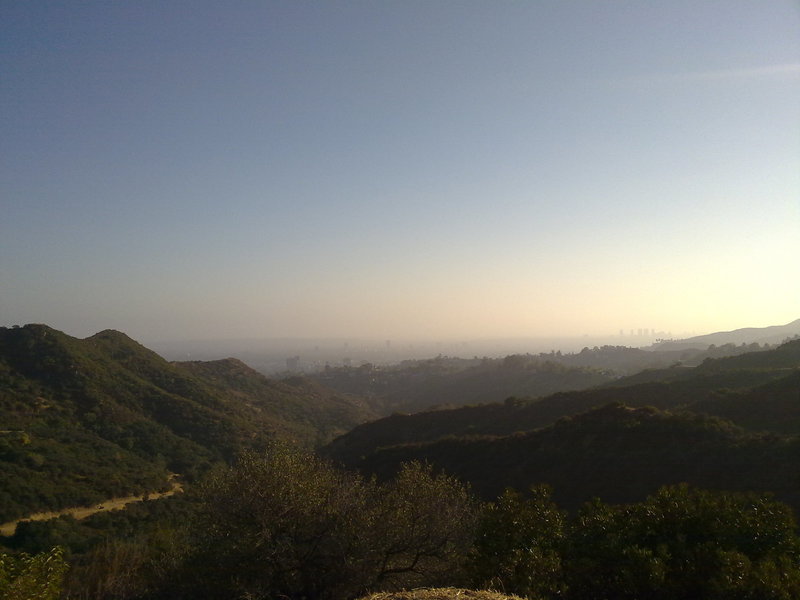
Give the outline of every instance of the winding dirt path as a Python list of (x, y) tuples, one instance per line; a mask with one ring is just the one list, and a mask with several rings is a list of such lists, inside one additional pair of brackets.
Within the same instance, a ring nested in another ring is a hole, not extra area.
[(14, 535), (18, 523), (25, 521), (36, 521), (49, 520), (64, 515), (70, 515), (77, 519), (83, 519), (99, 512), (123, 509), (127, 504), (144, 501), (145, 497), (152, 499), (171, 496), (183, 491), (182, 484), (177, 480), (175, 475), (170, 475), (171, 487), (167, 492), (151, 492), (135, 496), (120, 497), (108, 499), (93, 507), (78, 507), (63, 509), (59, 511), (36, 513), (14, 521), (0, 524), (0, 536), (8, 537)]

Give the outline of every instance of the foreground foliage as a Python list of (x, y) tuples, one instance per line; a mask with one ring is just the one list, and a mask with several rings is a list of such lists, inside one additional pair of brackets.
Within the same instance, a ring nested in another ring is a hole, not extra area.
[[(131, 529), (116, 516), (106, 514), (120, 537), (96, 541), (92, 549), (70, 557), (71, 569), (62, 598), (86, 600), (203, 600), (232, 599), (345, 600), (378, 591), (388, 592), (427, 586), (454, 586), (497, 590), (535, 600), (687, 600), (691, 599), (786, 600), (800, 597), (800, 541), (791, 508), (765, 495), (700, 490), (684, 484), (664, 487), (642, 502), (614, 506), (595, 499), (570, 516), (552, 500), (550, 488), (540, 485), (523, 494), (509, 489), (492, 503), (478, 503), (461, 483), (418, 462), (405, 465), (394, 479), (381, 483), (338, 468), (305, 450), (276, 444), (263, 453), (245, 453), (235, 466), (216, 470), (186, 496), (143, 503), (135, 510), (159, 512), (147, 529)], [(34, 553), (36, 545), (80, 539), (80, 528), (92, 528), (61, 518), (52, 536), (31, 528), (10, 540)], [(183, 507), (177, 510), (167, 508), (177, 501)]]
[(568, 522), (550, 499), (547, 488), (536, 488), (527, 500), (515, 493), (507, 493), (485, 511), (472, 560), (476, 566), (474, 586), (486, 585), (532, 598), (567, 598), (573, 600), (649, 599), (658, 600), (720, 599), (787, 600), (800, 597), (800, 540), (790, 508), (760, 495), (711, 492), (680, 485), (665, 487), (642, 503), (615, 506), (596, 501), (586, 504), (576, 517)]
[(264, 455), (245, 453), (235, 468), (222, 470), (213, 475), (200, 492), (202, 507), (192, 531), (192, 550), (185, 563), (194, 598), (229, 598), (232, 594), (244, 597), (347, 598), (370, 589), (395, 589), (435, 584), (452, 577), (469, 546), (476, 507), (462, 485), (445, 475), (434, 475), (429, 467), (418, 464), (406, 465), (393, 482), (382, 485), (354, 474), (332, 468), (326, 461), (291, 447), (276, 444)]
[(537, 597), (551, 593), (560, 595), (565, 589), (563, 578), (561, 550), (567, 537), (567, 515), (554, 504), (550, 497), (551, 490), (546, 486), (532, 487), (529, 499), (509, 488), (497, 501), (486, 506), (476, 533), (473, 551), (470, 559), (473, 584), (494, 589), (512, 590), (516, 594), (528, 597)]
[(48, 552), (44, 552), (33, 556), (24, 553), (14, 554), (0, 553), (0, 598), (7, 600), (56, 600), (61, 592), (64, 576), (68, 567), (63, 558), (61, 548), (56, 547)]

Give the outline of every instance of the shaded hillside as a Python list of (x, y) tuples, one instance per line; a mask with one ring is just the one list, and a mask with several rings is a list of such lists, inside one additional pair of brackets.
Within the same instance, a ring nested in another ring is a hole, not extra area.
[(703, 372), (716, 372), (724, 370), (743, 369), (765, 369), (769, 370), (780, 369), (795, 369), (800, 367), (800, 338), (782, 344), (775, 348), (765, 352), (756, 352), (724, 357), (714, 360), (706, 360), (697, 368)]
[(413, 460), (427, 461), (470, 484), (477, 493), (487, 499), (494, 498), (509, 486), (523, 491), (534, 484), (546, 483), (554, 486), (556, 502), (571, 510), (595, 496), (607, 502), (624, 503), (640, 501), (663, 485), (684, 482), (710, 489), (738, 491), (771, 491), (780, 499), (800, 510), (800, 439), (764, 434), (751, 434), (719, 418), (664, 412), (651, 408), (632, 409), (619, 404), (613, 404), (573, 417), (565, 418), (542, 430), (505, 436), (470, 436), (445, 438), (435, 442), (378, 448), (350, 465), (383, 478), (392, 476), (402, 462)]
[(590, 368), (563, 365), (549, 358), (530, 355), (513, 355), (500, 359), (466, 359), (443, 357), (418, 361), (407, 361), (395, 367), (377, 367), (368, 364), (357, 368), (329, 368), (313, 378), (331, 388), (369, 398), (374, 407), (385, 415), (395, 412), (416, 412), (442, 406), (454, 407), (500, 401), (509, 396), (543, 397), (562, 390), (579, 390), (598, 385), (612, 379), (609, 374)]
[(578, 353), (539, 355), (567, 366), (592, 368), (602, 370), (623, 377), (635, 376), (645, 371), (655, 371), (678, 367), (697, 366), (710, 359), (718, 359), (746, 354), (753, 354), (773, 349), (779, 345), (751, 343), (738, 345), (732, 344), (725, 344), (718, 346), (712, 344), (698, 348), (688, 348), (680, 350), (634, 348), (619, 346), (585, 347)]
[[(211, 367), (171, 364), (118, 331), (104, 331), (81, 341), (41, 324), (0, 329), (0, 522), (32, 512), (96, 502), (107, 497), (128, 495), (166, 485), (168, 470), (191, 476), (215, 460), (232, 458), (243, 447), (258, 446), (277, 435), (292, 437), (312, 446), (370, 416), (362, 406), (308, 383), (272, 383), (240, 363), (223, 361)], [(225, 381), (239, 381), (234, 390), (227, 389)]]
[[(687, 375), (681, 367), (704, 365), (711, 360), (742, 355), (752, 356), (770, 350), (770, 346), (754, 344), (737, 346), (730, 344), (680, 350), (655, 350), (618, 346), (586, 347), (575, 353), (552, 352), (536, 354), (517, 354), (495, 359), (477, 357), (470, 359), (442, 356), (426, 360), (410, 360), (394, 366), (376, 366), (368, 363), (357, 367), (327, 368), (311, 377), (327, 386), (344, 393), (355, 394), (368, 399), (375, 411), (385, 416), (394, 412), (417, 412), (433, 408), (466, 406), (500, 401), (510, 396), (540, 398), (559, 392), (582, 390), (605, 384), (610, 385), (627, 384), (679, 379)], [(749, 368), (753, 368), (758, 359), (751, 359)], [(725, 371), (741, 367), (724, 366)], [(765, 357), (764, 361), (771, 362), (773, 358)]]
[(663, 341), (652, 346), (652, 350), (682, 350), (694, 348), (704, 349), (711, 345), (719, 346), (729, 344), (737, 345), (746, 344), (779, 344), (790, 338), (800, 335), (800, 318), (790, 323), (782, 325), (759, 328), (743, 328), (731, 331), (713, 333), (680, 340)]
[(669, 382), (685, 380), (699, 381), (704, 376), (713, 385), (715, 375), (721, 383), (727, 379), (732, 387), (749, 387), (781, 377), (789, 371), (800, 368), (800, 340), (793, 340), (768, 350), (761, 350), (716, 358), (707, 358), (693, 368), (683, 367), (679, 365), (664, 369), (647, 369), (633, 375), (619, 379), (606, 385), (618, 387), (647, 382)]
[(349, 433), (333, 441), (325, 450), (335, 459), (348, 463), (368, 454), (376, 448), (408, 443), (431, 442), (445, 436), (484, 435), (506, 435), (516, 432), (533, 430), (550, 425), (562, 417), (573, 415), (613, 402), (621, 402), (631, 407), (653, 406), (663, 409), (681, 409), (722, 416), (745, 428), (800, 434), (800, 393), (797, 370), (800, 365), (800, 341), (793, 341), (773, 350), (722, 359), (709, 359), (697, 368), (679, 368), (648, 371), (596, 389), (555, 394), (539, 400), (509, 398), (504, 403), (407, 415), (396, 415), (356, 427)]
[(691, 408), (696, 412), (716, 415), (754, 430), (762, 430), (786, 434), (800, 435), (800, 370), (794, 370), (784, 377), (746, 391), (720, 390), (693, 404)]

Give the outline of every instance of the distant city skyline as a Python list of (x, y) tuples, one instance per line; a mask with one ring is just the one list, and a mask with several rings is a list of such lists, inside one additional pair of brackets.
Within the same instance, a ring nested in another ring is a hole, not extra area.
[[(358, 367), (367, 363), (379, 366), (397, 364), (407, 360), (424, 360), (441, 356), (467, 359), (484, 357), (497, 358), (515, 354), (569, 354), (605, 346), (623, 346), (653, 350), (661, 340), (653, 337), (633, 335), (581, 336), (558, 338), (518, 338), (426, 340), (399, 339), (395, 340), (361, 339), (259, 339), (179, 341), (156, 343), (151, 348), (169, 360), (211, 360), (234, 357), (267, 374), (287, 372), (311, 373), (321, 371), (328, 367)], [(748, 329), (716, 333), (713, 340), (687, 346), (705, 349), (713, 343), (717, 345), (751, 343), (776, 345), (800, 333), (800, 319), (792, 322), (762, 329)], [(693, 338), (692, 332), (688, 332), (680, 339)]]
[(608, 336), (644, 329), (683, 335), (787, 323), (800, 316), (800, 4), (791, 0), (675, 0), (651, 2), (537, 1), (345, 2), (113, 3), (93, 1), (72, 3), (12, 2), (3, 4), (0, 36), (0, 327), (39, 321), (81, 338), (112, 327), (148, 345), (171, 340), (258, 338), (345, 338), (442, 340)]

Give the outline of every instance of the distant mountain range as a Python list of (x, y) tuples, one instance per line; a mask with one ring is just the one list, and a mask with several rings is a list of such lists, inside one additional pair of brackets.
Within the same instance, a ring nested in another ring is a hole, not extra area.
[(729, 344), (739, 345), (744, 344), (779, 344), (789, 339), (800, 335), (800, 318), (787, 324), (760, 328), (742, 328), (731, 331), (719, 332), (693, 337), (681, 340), (665, 341), (651, 345), (650, 350), (667, 350), (706, 349), (712, 344), (718, 346)]

